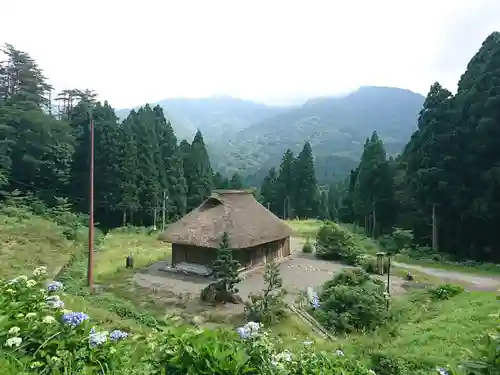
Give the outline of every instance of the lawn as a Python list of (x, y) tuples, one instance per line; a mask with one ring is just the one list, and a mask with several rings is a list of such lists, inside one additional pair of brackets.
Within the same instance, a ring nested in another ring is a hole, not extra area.
[(109, 232), (102, 243), (96, 256), (95, 269), (95, 278), (97, 282), (110, 277), (119, 272), (125, 269), (126, 259), (129, 254), (133, 254), (134, 264), (134, 268), (140, 268), (148, 266), (155, 262), (160, 261), (170, 260), (171, 254), (171, 245), (157, 240), (157, 233), (150, 234), (147, 230), (138, 228), (119, 228)]
[(323, 222), (320, 220), (313, 219), (301, 220), (294, 219), (292, 220), (285, 220), (284, 222), (293, 230), (294, 236), (307, 238), (308, 236), (312, 239), (315, 237)]

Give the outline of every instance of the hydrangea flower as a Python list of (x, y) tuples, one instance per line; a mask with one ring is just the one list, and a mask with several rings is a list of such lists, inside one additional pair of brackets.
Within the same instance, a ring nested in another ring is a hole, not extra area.
[(13, 337), (6, 340), (5, 346), (10, 347), (19, 347), (22, 342), (22, 339), (19, 337)]
[(236, 330), (236, 331), (240, 337), (240, 338), (245, 339), (257, 335), (259, 330), (260, 330), (261, 326), (259, 323), (253, 322), (249, 322), (244, 325), (245, 326), (239, 327)]
[(302, 344), (306, 346), (312, 345), (313, 342), (309, 340), (307, 340), (302, 343)]
[(113, 330), (110, 334), (110, 339), (114, 341), (118, 341), (122, 339), (124, 339), (128, 337), (128, 333), (120, 330)]
[(43, 266), (36, 268), (33, 272), (33, 276), (37, 277), (46, 275), (47, 273), (47, 267)]
[(67, 313), (62, 316), (62, 319), (64, 323), (73, 327), (75, 327), (81, 324), (90, 318), (89, 317), (88, 315), (82, 312), (70, 312), (72, 313)]
[(8, 284), (11, 285), (21, 282), (25, 282), (28, 281), (28, 277), (24, 275), (21, 275), (9, 281)]
[(108, 332), (104, 331), (105, 332), (95, 332), (95, 329), (92, 329), (90, 334), (89, 337), (89, 343), (91, 347), (96, 347), (103, 344), (107, 341), (108, 336)]
[(311, 305), (314, 309), (316, 309), (320, 307), (319, 298), (316, 292), (314, 292), (312, 296)]
[(55, 295), (51, 296), (48, 296), (46, 299), (47, 304), (51, 307), (54, 308), (58, 309), (62, 309), (64, 308), (64, 304), (63, 301), (61, 301), (59, 296)]
[(442, 368), (436, 368), (436, 372), (440, 374), (441, 375), (449, 375), (448, 371), (446, 370), (448, 369)]
[(55, 292), (63, 289), (63, 284), (60, 282), (56, 281), (52, 281), (52, 282), (48, 284), (47, 289), (50, 292)]
[(46, 324), (51, 324), (56, 322), (56, 319), (54, 317), (50, 316), (45, 316), (42, 320), (43, 323)]
[(36, 317), (36, 313), (30, 312), (31, 313), (27, 313), (25, 317), (26, 319), (30, 319)]
[(20, 328), (16, 326), (15, 326), (11, 328), (10, 328), (8, 332), (11, 335), (15, 335), (19, 333), (20, 332)]
[(27, 281), (27, 287), (30, 288), (31, 288), (37, 285), (37, 282), (34, 280), (31, 279)]
[(340, 356), (344, 356), (345, 355), (343, 351), (339, 349), (337, 350), (336, 351), (336, 355)]

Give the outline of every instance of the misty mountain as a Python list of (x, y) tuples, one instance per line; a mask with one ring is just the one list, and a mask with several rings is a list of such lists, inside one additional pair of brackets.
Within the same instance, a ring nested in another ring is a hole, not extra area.
[[(342, 97), (331, 97), (311, 99), (301, 106), (263, 120), (241, 130), (223, 144), (211, 146), (215, 168), (225, 168), (229, 171), (242, 170), (249, 174), (262, 174), (259, 170), (278, 165), (283, 154), (288, 147), (298, 153), (306, 140), (311, 142), (317, 165), (322, 167), (318, 177), (326, 178), (332, 174), (346, 173), (345, 168), (350, 168), (350, 160), (358, 161), (366, 138), (376, 130), (384, 141), (388, 154), (395, 154), (401, 151), (416, 128), (417, 118), (425, 98), (421, 95), (404, 89), (396, 88), (367, 86)], [(335, 166), (330, 164), (335, 164), (343, 170), (335, 171)]]
[[(154, 103), (150, 103), (151, 106), (160, 105), (163, 109), (167, 118), (170, 120), (178, 138), (191, 141), (198, 128), (200, 129), (205, 139), (208, 143), (235, 135), (239, 131), (253, 124), (287, 111), (292, 107), (284, 106), (268, 106), (264, 104), (254, 102), (225, 96), (217, 96), (213, 97), (196, 99), (186, 98), (166, 99)], [(126, 109), (117, 111), (117, 115), (121, 118), (125, 118), (130, 110)]]

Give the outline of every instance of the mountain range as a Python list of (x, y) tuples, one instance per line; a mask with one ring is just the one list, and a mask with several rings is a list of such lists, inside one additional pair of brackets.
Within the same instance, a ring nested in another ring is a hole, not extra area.
[[(420, 94), (400, 88), (365, 86), (349, 94), (341, 96), (313, 98), (298, 106), (273, 106), (225, 96), (196, 99), (166, 99), (149, 105), (159, 104), (172, 124), (178, 138), (191, 140), (196, 130), (200, 129), (205, 139), (214, 169), (226, 174), (238, 171), (247, 178), (247, 182), (253, 185), (260, 183), (270, 167), (279, 165), (280, 160), (287, 147), (297, 153), (307, 140), (311, 143), (315, 157), (318, 177), (322, 183), (346, 175), (358, 162), (366, 138), (376, 130), (384, 141), (388, 154), (398, 154), (416, 129), (417, 119), (425, 98)], [(130, 109), (116, 110), (118, 118), (125, 118)]]

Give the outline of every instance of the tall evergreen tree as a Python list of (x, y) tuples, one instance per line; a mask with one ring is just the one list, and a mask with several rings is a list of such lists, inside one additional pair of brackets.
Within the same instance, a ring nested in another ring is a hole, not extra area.
[(178, 219), (186, 213), (187, 207), (187, 184), (184, 175), (182, 156), (171, 123), (166, 121), (162, 108), (157, 105), (153, 110), (155, 115), (158, 139), (160, 145), (161, 159), (164, 170), (162, 173), (163, 177), (164, 188), (167, 198), (167, 211), (169, 219)]
[(293, 217), (293, 198), (295, 197), (294, 192), (295, 192), (294, 187), (295, 180), (294, 171), (294, 164), (295, 160), (293, 152), (288, 148), (283, 156), (280, 166), (278, 176), (276, 183), (277, 198), (278, 212), (280, 212), (280, 216), (285, 219)]
[(184, 171), (187, 183), (188, 190), (187, 201), (187, 207), (189, 211), (201, 204), (203, 200), (209, 196), (213, 187), (213, 173), (203, 137), (200, 131), (198, 131), (188, 149), (187, 142), (180, 145), (184, 155)]
[(260, 191), (262, 203), (267, 208), (276, 215), (280, 215), (280, 210), (283, 207), (280, 205), (281, 201), (279, 197), (278, 184), (278, 176), (275, 168), (271, 168), (268, 173), (268, 174), (264, 179)]
[(314, 161), (312, 153), (311, 143), (307, 142), (304, 145), (302, 150), (297, 157), (294, 163), (293, 170), (295, 180), (293, 186), (293, 205), (295, 215), (301, 218), (310, 218), (315, 217), (318, 213), (318, 207), (320, 199), (317, 182), (315, 174)]

